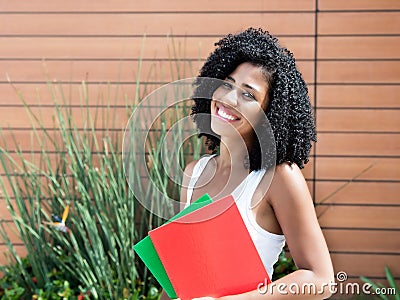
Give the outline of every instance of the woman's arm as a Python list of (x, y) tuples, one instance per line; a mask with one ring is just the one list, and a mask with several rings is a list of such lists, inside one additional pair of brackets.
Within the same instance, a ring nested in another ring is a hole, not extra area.
[[(294, 164), (285, 163), (277, 166), (275, 174), (265, 200), (269, 202), (275, 213), (284, 234), (292, 256), (299, 270), (271, 283), (268, 287), (262, 286), (260, 290), (256, 288), (252, 291), (242, 294), (223, 297), (219, 299), (230, 300), (273, 299), (327, 299), (332, 293), (331, 288), (334, 281), (334, 273), (331, 260), (327, 246), (316, 216), (314, 206), (305, 180), (299, 168)], [(215, 298), (209, 297), (197, 298), (199, 299), (206, 300)], [(299, 292), (294, 293), (298, 288)]]

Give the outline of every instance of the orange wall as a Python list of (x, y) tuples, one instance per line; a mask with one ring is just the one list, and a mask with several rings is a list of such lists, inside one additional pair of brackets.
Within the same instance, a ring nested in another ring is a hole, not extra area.
[[(13, 88), (20, 89), (26, 100), (36, 110), (42, 105), (43, 123), (52, 126), (53, 107), (46, 82), (55, 80), (71, 91), (71, 106), (77, 115), (80, 110), (79, 85), (84, 79), (89, 85), (90, 105), (104, 109), (98, 102), (99, 97), (117, 89), (128, 98), (119, 97), (111, 104), (120, 107), (133, 100), (138, 72), (139, 56), (143, 59), (140, 81), (151, 90), (178, 77), (174, 64), (179, 64), (186, 77), (194, 76), (205, 57), (212, 51), (214, 42), (227, 33), (239, 31), (249, 26), (266, 28), (295, 54), (300, 68), (308, 84), (313, 105), (316, 109), (318, 140), (311, 160), (304, 171), (317, 206), (320, 223), (328, 242), (336, 271), (345, 271), (353, 280), (363, 275), (378, 279), (384, 279), (384, 266), (389, 265), (396, 276), (400, 278), (400, 203), (399, 199), (400, 183), (400, 98), (400, 2), (392, 0), (261, 0), (183, 1), (174, 0), (126, 1), (78, 1), (0, 0), (0, 125), (9, 140), (13, 131), (22, 148), (28, 151), (35, 150), (29, 140), (31, 129), (22, 104)], [(0, 217), (10, 221), (4, 202), (4, 198), (0, 198)], [(127, 121), (123, 109), (118, 107), (119, 129)], [(337, 189), (341, 190), (333, 196), (328, 196)], [(0, 253), (6, 248), (0, 243)]]

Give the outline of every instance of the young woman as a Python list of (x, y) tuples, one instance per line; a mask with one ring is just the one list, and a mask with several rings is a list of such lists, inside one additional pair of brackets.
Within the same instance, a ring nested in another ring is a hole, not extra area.
[[(237, 295), (229, 295), (219, 299), (324, 299), (330, 296), (329, 284), (334, 281), (334, 274), (328, 249), (316, 217), (313, 203), (304, 178), (300, 170), (308, 160), (312, 141), (316, 141), (314, 122), (306, 85), (296, 66), (292, 53), (279, 45), (277, 39), (261, 29), (250, 28), (238, 34), (227, 36), (215, 44), (217, 48), (208, 58), (200, 72), (199, 78), (206, 77), (220, 79), (221, 83), (213, 90), (210, 99), (194, 98), (195, 103), (192, 109), (192, 116), (200, 132), (206, 139), (208, 147), (214, 154), (190, 163), (186, 166), (181, 193), (181, 201), (188, 204), (207, 192), (214, 200), (232, 194), (268, 273), (272, 278), (273, 266), (286, 242), (298, 270), (273, 283), (276, 289), (270, 288), (261, 293), (257, 287), (252, 291)], [(315, 285), (315, 292), (300, 291), (303, 285)], [(270, 152), (271, 144), (275, 146), (274, 153)], [(293, 292), (295, 286), (300, 288), (299, 292)], [(216, 299), (211, 297), (203, 297), (198, 299)], [(271, 131), (274, 139), (268, 138)], [(265, 138), (261, 132), (265, 129)]]

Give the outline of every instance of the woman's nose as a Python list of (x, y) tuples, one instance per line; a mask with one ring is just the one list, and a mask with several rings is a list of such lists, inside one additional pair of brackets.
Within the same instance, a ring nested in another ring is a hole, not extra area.
[(238, 102), (237, 93), (235, 89), (232, 89), (232, 90), (225, 94), (221, 99), (222, 102), (234, 107), (236, 107)]

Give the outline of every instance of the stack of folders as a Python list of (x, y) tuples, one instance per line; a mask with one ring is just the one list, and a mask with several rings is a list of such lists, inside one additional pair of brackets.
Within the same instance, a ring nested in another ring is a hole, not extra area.
[(214, 202), (206, 193), (159, 228), (150, 231), (148, 236), (135, 245), (134, 249), (171, 299), (180, 298), (184, 300), (205, 296), (218, 297), (229, 295), (238, 294), (257, 289), (260, 283), (271, 282), (232, 196), (228, 196)]

